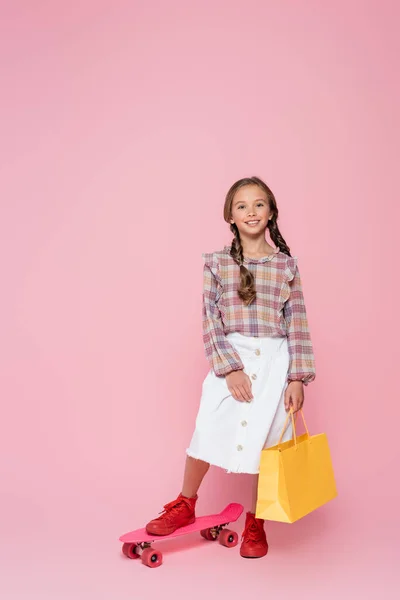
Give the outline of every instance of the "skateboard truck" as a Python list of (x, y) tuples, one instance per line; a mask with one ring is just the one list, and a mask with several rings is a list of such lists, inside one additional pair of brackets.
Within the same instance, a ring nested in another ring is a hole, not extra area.
[(202, 530), (200, 532), (202, 536), (206, 539), (210, 540), (214, 540), (218, 539), (218, 537), (223, 528), (227, 526), (227, 524), (224, 524)]

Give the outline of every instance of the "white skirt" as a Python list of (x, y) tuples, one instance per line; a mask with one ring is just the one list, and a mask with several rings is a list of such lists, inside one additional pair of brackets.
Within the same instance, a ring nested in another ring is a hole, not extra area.
[[(235, 400), (229, 391), (225, 377), (217, 376), (211, 368), (202, 384), (202, 393), (194, 431), (190, 444), (186, 451), (187, 455), (224, 469), (229, 473), (259, 473), (261, 451), (278, 443), (287, 414), (284, 405), (284, 396), (288, 383), (289, 354), (287, 337), (251, 337), (236, 332), (227, 334), (227, 338), (237, 351), (244, 365), (244, 372), (249, 376), (252, 383), (253, 400), (249, 402)], [(290, 423), (281, 441), (286, 441), (292, 437), (292, 427)]]

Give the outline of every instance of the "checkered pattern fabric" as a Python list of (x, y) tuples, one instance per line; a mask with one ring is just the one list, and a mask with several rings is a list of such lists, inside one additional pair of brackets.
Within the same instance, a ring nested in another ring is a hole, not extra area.
[(259, 259), (245, 258), (243, 263), (253, 273), (257, 295), (255, 300), (247, 307), (236, 293), (240, 283), (240, 268), (230, 255), (230, 246), (225, 246), (223, 250), (210, 253), (203, 253), (204, 265), (203, 306), (203, 338), (206, 355), (216, 375), (223, 376), (232, 371), (244, 368), (241, 358), (225, 336), (229, 333), (236, 331), (244, 335), (257, 337), (264, 336), (272, 337), (287, 336), (290, 359), (288, 380), (301, 380), (306, 385), (315, 379), (315, 364), (300, 276), (297, 257), (290, 257), (276, 248), (273, 254)]

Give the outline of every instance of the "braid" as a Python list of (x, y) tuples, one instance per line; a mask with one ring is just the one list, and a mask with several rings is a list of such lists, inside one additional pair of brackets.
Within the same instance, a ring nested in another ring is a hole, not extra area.
[(256, 292), (254, 278), (253, 274), (243, 265), (243, 248), (238, 229), (236, 224), (231, 224), (230, 228), (234, 235), (235, 236), (232, 241), (230, 254), (240, 268), (240, 285), (238, 291), (238, 295), (244, 302), (246, 306), (252, 303), (256, 296)]
[(290, 250), (281, 234), (277, 224), (276, 215), (274, 215), (268, 222), (267, 226), (269, 230), (270, 236), (275, 245), (280, 248), (280, 251), (291, 257)]
[(234, 239), (232, 240), (231, 255), (238, 264), (241, 265), (243, 264), (243, 249), (238, 229), (236, 224), (231, 224), (230, 228), (234, 235)]

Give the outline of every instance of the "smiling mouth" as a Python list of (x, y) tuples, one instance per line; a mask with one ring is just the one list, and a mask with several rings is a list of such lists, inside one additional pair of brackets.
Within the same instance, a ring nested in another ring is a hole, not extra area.
[(254, 221), (252, 221), (244, 222), (248, 225), (253, 226), (257, 225), (260, 221), (258, 220)]

